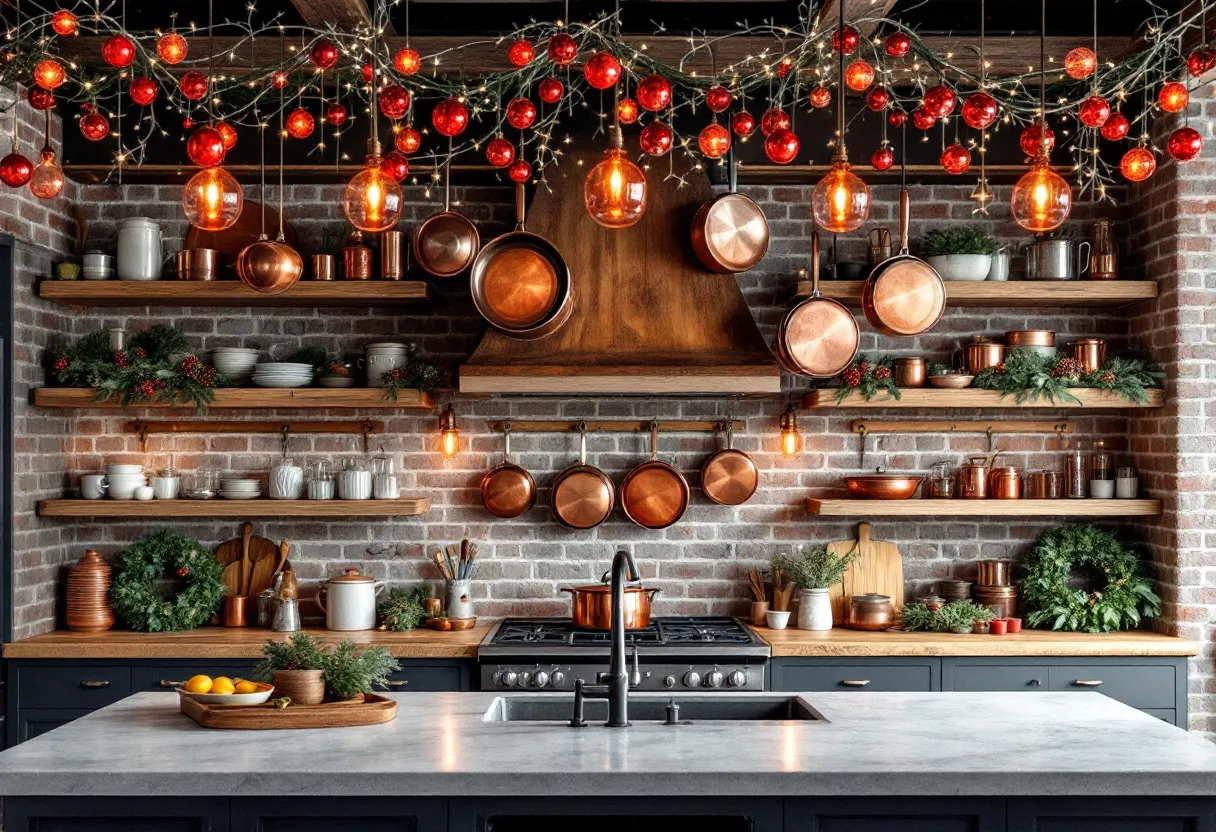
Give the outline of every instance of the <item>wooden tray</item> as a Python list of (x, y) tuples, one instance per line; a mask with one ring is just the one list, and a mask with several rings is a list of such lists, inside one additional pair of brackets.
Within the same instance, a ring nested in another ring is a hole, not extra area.
[(184, 695), (180, 695), (180, 710), (204, 728), (257, 730), (349, 727), (387, 723), (396, 718), (397, 703), (390, 698), (374, 694), (366, 694), (363, 699), (315, 705), (290, 705), (286, 708), (277, 708), (272, 701), (262, 705), (244, 706), (222, 705), (203, 705)]

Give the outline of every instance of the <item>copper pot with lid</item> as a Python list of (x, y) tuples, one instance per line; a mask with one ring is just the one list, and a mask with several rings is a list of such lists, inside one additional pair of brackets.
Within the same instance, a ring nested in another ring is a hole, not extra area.
[(690, 489), (684, 475), (673, 466), (657, 459), (659, 424), (657, 420), (651, 423), (650, 431), (651, 459), (634, 468), (627, 474), (620, 487), (621, 503), (627, 517), (637, 525), (650, 529), (663, 529), (676, 523), (686, 512), (690, 498)]
[(978, 334), (973, 336), (969, 342), (954, 352), (953, 363), (958, 364), (958, 359), (961, 355), (963, 368), (971, 375), (977, 375), (985, 369), (999, 365), (1003, 362), (1005, 349), (1004, 345)]
[[(571, 593), (573, 625), (579, 629), (610, 630), (612, 617), (612, 593), (609, 573), (605, 571), (599, 584), (562, 588), (558, 591)], [(662, 590), (658, 588), (645, 588), (639, 583), (624, 584), (624, 621), (626, 629), (644, 629), (649, 626), (651, 618), (651, 603), (654, 595)]]
[(850, 597), (844, 625), (850, 629), (875, 631), (889, 628), (894, 622), (894, 610), (891, 598), (885, 595), (872, 593), (863, 595), (855, 595)]
[(985, 499), (988, 494), (988, 458), (976, 456), (970, 458), (960, 466), (957, 481), (958, 497), (964, 499)]
[(504, 453), (502, 462), (497, 466), (483, 475), (479, 488), (482, 501), (488, 511), (501, 518), (512, 518), (522, 515), (533, 507), (536, 499), (536, 483), (529, 471), (510, 462), (510, 445), (511, 423), (507, 422), (503, 427), (504, 439)]
[(587, 425), (583, 422), (579, 424), (580, 441), (579, 461), (560, 473), (551, 487), (550, 502), (556, 519), (565, 527), (582, 530), (591, 529), (603, 523), (611, 513), (615, 503), (616, 489), (610, 477), (597, 467), (586, 463)]
[(1020, 468), (1012, 466), (993, 467), (988, 476), (988, 487), (989, 497), (995, 499), (1022, 499), (1022, 472)]
[(733, 448), (733, 428), (729, 419), (724, 426), (726, 437), (726, 447), (716, 452), (706, 460), (701, 469), (701, 488), (711, 501), (720, 505), (739, 505), (748, 501), (754, 494), (758, 485), (758, 470), (754, 461), (747, 453)]
[(1086, 373), (1095, 372), (1101, 369), (1106, 362), (1107, 350), (1107, 344), (1104, 339), (1096, 338), (1087, 338), (1073, 341), (1071, 346), (1072, 357), (1080, 363)]

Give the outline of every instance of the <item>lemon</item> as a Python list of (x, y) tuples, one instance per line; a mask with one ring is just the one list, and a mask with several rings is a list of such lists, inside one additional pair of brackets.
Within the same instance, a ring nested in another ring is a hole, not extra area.
[(185, 684), (184, 688), (188, 693), (205, 694), (213, 690), (213, 680), (208, 676), (199, 674), (192, 677)]
[(222, 676), (213, 679), (209, 693), (220, 695), (229, 695), (235, 692), (235, 687), (231, 679), (227, 677)]
[(254, 682), (244, 680), (240, 680), (235, 683), (234, 692), (238, 694), (250, 694), (258, 692), (258, 685)]

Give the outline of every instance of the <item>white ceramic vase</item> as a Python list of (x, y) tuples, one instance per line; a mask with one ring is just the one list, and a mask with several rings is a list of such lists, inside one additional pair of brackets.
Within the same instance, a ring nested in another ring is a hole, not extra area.
[(806, 630), (831, 630), (833, 625), (833, 618), (828, 588), (812, 588), (802, 590), (800, 594), (797, 627)]
[(288, 464), (281, 464), (273, 468), (269, 480), (269, 495), (271, 499), (288, 500), (297, 500), (301, 498), (304, 486), (304, 472), (302, 467)]

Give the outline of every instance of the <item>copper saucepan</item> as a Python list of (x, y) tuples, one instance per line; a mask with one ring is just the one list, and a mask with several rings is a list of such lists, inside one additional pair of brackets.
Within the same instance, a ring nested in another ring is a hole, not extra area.
[(612, 479), (600, 469), (586, 463), (587, 427), (584, 421), (579, 427), (580, 437), (579, 462), (562, 471), (551, 486), (550, 501), (555, 517), (562, 525), (575, 529), (584, 530), (593, 528), (604, 522), (611, 513), (614, 506), (616, 490)]
[(701, 206), (693, 220), (691, 237), (694, 250), (701, 263), (710, 271), (723, 274), (745, 272), (754, 267), (767, 253), (769, 242), (769, 227), (765, 216), (759, 205), (749, 197), (737, 192), (737, 176), (733, 142), (727, 159), (729, 189), (726, 193), (720, 194)]
[(866, 319), (880, 333), (891, 336), (915, 336), (929, 331), (939, 322), (945, 309), (945, 288), (942, 278), (932, 266), (909, 253), (910, 198), (905, 187), (900, 194), (900, 252), (874, 267), (863, 287), (862, 306)]
[(664, 529), (675, 523), (684, 515), (690, 501), (690, 488), (683, 474), (671, 465), (657, 459), (659, 422), (653, 421), (650, 428), (651, 460), (635, 467), (627, 474), (620, 487), (621, 504), (627, 517), (637, 525), (650, 529)]
[(480, 245), (480, 237), (475, 225), (467, 217), (450, 209), (450, 159), (445, 166), (444, 191), (444, 210), (429, 217), (418, 226), (413, 237), (414, 256), (419, 265), (429, 273), (438, 277), (453, 277), (468, 268), (476, 256)]
[(701, 469), (701, 486), (707, 497), (715, 503), (722, 505), (739, 505), (745, 503), (754, 495), (758, 485), (758, 470), (754, 461), (747, 453), (733, 448), (733, 430), (730, 419), (724, 425), (726, 437), (726, 447), (716, 452), (706, 460)]
[[(572, 596), (572, 617), (574, 626), (579, 629), (611, 630), (611, 586), (607, 571), (602, 578), (600, 584), (562, 588), (560, 592), (570, 592)], [(653, 596), (659, 592), (660, 588), (645, 588), (638, 584), (625, 584), (624, 588), (624, 620), (626, 629), (644, 629), (649, 626), (651, 617), (651, 603)]]
[(510, 462), (510, 445), (511, 425), (508, 421), (504, 426), (504, 452), (503, 461), (497, 466), (483, 475), (480, 484), (480, 493), (483, 504), (494, 515), (503, 518), (512, 518), (522, 515), (533, 507), (536, 499), (536, 485), (533, 476), (525, 469)]
[(777, 338), (777, 353), (784, 366), (792, 372), (815, 378), (831, 378), (846, 369), (853, 361), (859, 347), (859, 329), (854, 315), (842, 304), (832, 299), (822, 297), (819, 288), (819, 240), (817, 231), (813, 231), (811, 241), (811, 265), (812, 295), (795, 305), (786, 315), (779, 326)]

